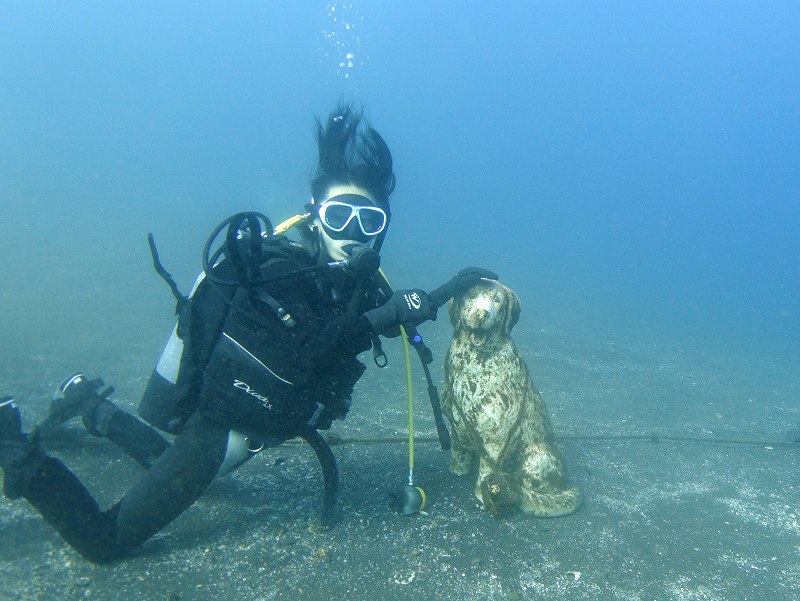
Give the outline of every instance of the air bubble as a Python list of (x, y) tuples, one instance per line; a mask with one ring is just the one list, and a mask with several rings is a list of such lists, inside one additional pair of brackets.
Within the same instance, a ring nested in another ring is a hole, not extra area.
[[(348, 79), (350, 74), (356, 67), (355, 57), (361, 51), (361, 36), (356, 34), (356, 30), (362, 25), (364, 20), (355, 1), (343, 1), (326, 3), (327, 19), (327, 26), (321, 33), (321, 38), (326, 48), (321, 48), (322, 54), (327, 57), (337, 57), (335, 64), (336, 74)], [(359, 66), (364, 65), (363, 57), (358, 63)]]

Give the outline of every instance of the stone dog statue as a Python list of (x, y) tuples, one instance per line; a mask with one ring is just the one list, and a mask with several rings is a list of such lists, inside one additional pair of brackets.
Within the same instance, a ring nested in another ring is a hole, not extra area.
[(479, 283), (451, 301), (449, 313), (454, 332), (446, 359), (442, 406), (451, 427), (452, 439), (450, 470), (457, 475), (467, 474), (477, 458), (479, 466), (475, 495), (489, 512), (496, 516), (515, 506), (527, 513), (541, 517), (563, 516), (574, 512), (582, 501), (577, 488), (565, 486), (565, 472), (544, 402), (532, 382), (526, 365), (509, 334), (520, 317), (520, 302), (513, 290), (495, 281), (482, 279)]

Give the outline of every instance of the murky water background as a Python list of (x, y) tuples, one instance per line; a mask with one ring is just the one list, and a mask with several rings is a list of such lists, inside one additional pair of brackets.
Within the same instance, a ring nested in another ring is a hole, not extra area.
[[(151, 267), (145, 233), (154, 232), (164, 264), (187, 290), (200, 267), (200, 250), (210, 230), (225, 216), (245, 208), (262, 210), (279, 222), (306, 203), (314, 158), (313, 117), (326, 114), (340, 98), (363, 103), (395, 154), (398, 184), (383, 262), (395, 286), (435, 287), (467, 264), (494, 268), (522, 299), (524, 313), (513, 335), (552, 414), (571, 478), (585, 493), (584, 507), (568, 518), (538, 520), (516, 515), (500, 522), (474, 507), (471, 479), (449, 475), (447, 455), (437, 449), (420, 371), (415, 372), (418, 430), (417, 475), (430, 500), (428, 515), (408, 519), (390, 512), (387, 499), (405, 477), (405, 399), (400, 352), (389, 342), (390, 368), (366, 372), (348, 420), (335, 426), (342, 482), (339, 525), (323, 535), (308, 531), (322, 487), (313, 453), (299, 444), (270, 450), (212, 488), (194, 507), (126, 562), (93, 567), (72, 551), (23, 502), (0, 503), (0, 598), (312, 599), (439, 598), (480, 599), (794, 599), (800, 587), (796, 441), (800, 438), (800, 257), (798, 77), (798, 9), (791, 3), (745, 4), (681, 3), (661, 8), (633, 3), (477, 6), (351, 3), (241, 3), (235, 6), (5, 4), (0, 10), (0, 206), (0, 274), (0, 392), (18, 397), (28, 427), (45, 417), (47, 397), (65, 376), (80, 368), (115, 385), (118, 404), (133, 410), (172, 326), (172, 298)], [(106, 504), (116, 501), (140, 469), (75, 424), (48, 443)], [(443, 316), (422, 328), (437, 356), (433, 376), (438, 380), (451, 329)]]

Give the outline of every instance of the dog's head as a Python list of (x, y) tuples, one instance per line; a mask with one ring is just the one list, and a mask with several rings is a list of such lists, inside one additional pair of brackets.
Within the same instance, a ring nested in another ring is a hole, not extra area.
[(519, 298), (511, 289), (494, 280), (482, 279), (479, 283), (452, 299), (449, 309), (449, 315), (456, 334), (465, 334), (473, 346), (480, 347), (492, 340), (507, 337), (518, 321), (521, 309)]

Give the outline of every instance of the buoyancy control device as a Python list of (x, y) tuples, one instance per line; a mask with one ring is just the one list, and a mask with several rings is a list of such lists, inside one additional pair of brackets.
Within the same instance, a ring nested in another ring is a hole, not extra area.
[[(249, 212), (229, 218), (214, 230), (204, 250), (204, 270), (188, 298), (183, 296), (161, 266), (151, 237), (151, 248), (157, 271), (167, 280), (176, 297), (178, 321), (151, 378), (139, 409), (140, 415), (151, 424), (168, 432), (176, 432), (189, 416), (199, 408), (231, 429), (252, 434), (268, 444), (294, 436), (294, 427), (304, 424), (325, 430), (333, 419), (345, 416), (352, 387), (365, 369), (356, 358), (336, 354), (322, 367), (307, 364), (309, 338), (318, 331), (327, 309), (311, 279), (299, 276), (321, 269), (330, 269), (334, 264), (315, 266), (303, 247), (285, 237), (272, 235), (268, 218)], [(324, 389), (316, 389), (309, 371), (323, 369), (330, 374)], [(211, 245), (227, 225), (226, 243), (211, 254)]]

